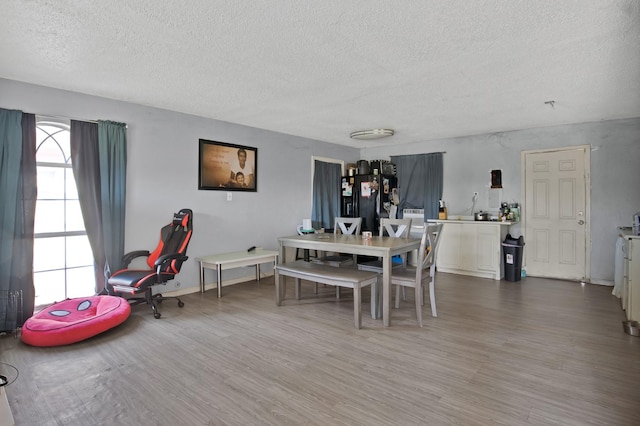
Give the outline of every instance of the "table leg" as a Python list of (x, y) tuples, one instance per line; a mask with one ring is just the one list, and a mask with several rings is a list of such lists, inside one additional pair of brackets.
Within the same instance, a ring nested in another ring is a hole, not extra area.
[(279, 271), (276, 268), (274, 272), (275, 284), (275, 292), (276, 290), (275, 298), (276, 306), (280, 306), (282, 297), (281, 291)]
[(383, 325), (387, 327), (390, 326), (390, 316), (391, 294), (391, 288), (390, 283), (392, 263), (390, 254), (386, 254), (382, 259), (383, 267), (383, 282), (382, 286), (383, 298)]
[[(276, 275), (275, 278), (277, 280), (276, 285), (276, 292), (278, 292), (277, 296), (278, 300), (278, 306), (280, 300), (284, 300), (286, 296), (286, 277), (282, 277), (282, 283), (278, 275)], [(276, 259), (277, 264), (281, 264), (286, 262), (286, 245), (285, 247), (281, 241), (280, 244), (279, 256), (277, 260)], [(294, 261), (295, 259), (295, 252), (294, 254)]]
[(258, 264), (256, 264), (256, 280), (259, 281), (260, 279), (260, 265)]
[(353, 289), (354, 307), (354, 321), (356, 329), (360, 329), (362, 325), (361, 301), (361, 291), (360, 284), (356, 283)]
[(221, 272), (222, 268), (221, 265), (216, 265), (217, 277), (217, 284), (218, 298), (221, 298), (221, 291), (222, 285), (221, 276)]
[(204, 293), (205, 289), (205, 276), (203, 264), (202, 262), (198, 262), (200, 263), (200, 289), (201, 293)]
[(371, 315), (372, 319), (379, 319), (382, 315), (382, 303), (383, 303), (382, 299), (381, 288), (382, 288), (380, 278), (380, 276), (377, 281), (371, 285)]

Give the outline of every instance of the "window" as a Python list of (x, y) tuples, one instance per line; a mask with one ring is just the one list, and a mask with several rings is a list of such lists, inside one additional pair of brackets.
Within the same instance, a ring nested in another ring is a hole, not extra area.
[(81, 297), (95, 294), (94, 260), (84, 225), (76, 185), (71, 166), (69, 123), (38, 120), (36, 132), (37, 149), (36, 154), (38, 196), (37, 196), (35, 217), (34, 266), (35, 306), (40, 307), (68, 298)]

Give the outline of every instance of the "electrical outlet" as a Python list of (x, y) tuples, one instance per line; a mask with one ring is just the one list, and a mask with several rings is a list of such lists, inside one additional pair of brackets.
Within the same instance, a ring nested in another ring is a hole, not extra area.
[(227, 201), (232, 201), (232, 197), (233, 193), (231, 192), (227, 192)]

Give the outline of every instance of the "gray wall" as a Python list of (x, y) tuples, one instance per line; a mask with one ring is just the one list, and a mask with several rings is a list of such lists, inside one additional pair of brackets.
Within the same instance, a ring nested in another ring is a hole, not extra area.
[[(0, 79), (0, 107), (32, 113), (83, 119), (101, 119), (128, 123), (127, 211), (126, 218), (126, 250), (153, 249), (158, 240), (159, 229), (171, 220), (171, 214), (181, 208), (191, 208), (194, 212), (194, 234), (187, 253), (190, 257), (178, 278), (183, 288), (198, 286), (198, 266), (195, 257), (222, 252), (244, 250), (253, 245), (266, 248), (277, 248), (277, 237), (294, 234), (296, 226), (311, 214), (311, 156), (317, 156), (355, 162), (359, 157), (359, 150), (341, 146), (184, 114), (91, 96)], [(227, 191), (198, 191), (198, 142), (200, 138), (258, 147), (258, 192), (233, 192), (233, 201), (226, 201)], [(226, 272), (223, 279), (252, 274), (248, 268)], [(215, 281), (212, 274), (207, 276), (207, 282)]]
[[(473, 191), (480, 192), (479, 209), (488, 209), (489, 170), (501, 169), (503, 173), (503, 201), (521, 201), (520, 151), (582, 145), (592, 146), (591, 161), (591, 277), (594, 282), (613, 281), (616, 226), (631, 224), (632, 214), (640, 210), (640, 190), (636, 189), (640, 176), (640, 118), (541, 128), (414, 143), (401, 146), (372, 148), (359, 150), (204, 118), (7, 80), (0, 79), (0, 107), (34, 113), (84, 119), (106, 119), (128, 123), (127, 250), (151, 248), (157, 240), (159, 228), (168, 221), (172, 212), (184, 207), (194, 209), (194, 236), (188, 252), (191, 258), (213, 253), (245, 249), (252, 245), (275, 249), (278, 236), (291, 234), (302, 219), (311, 216), (311, 156), (318, 156), (354, 162), (358, 159), (387, 159), (391, 156), (444, 151), (444, 195), (450, 214), (462, 213), (470, 206)], [(258, 147), (258, 193), (233, 192), (233, 201), (226, 201), (226, 191), (197, 191), (198, 138)], [(179, 277), (184, 287), (198, 286), (197, 263), (191, 259)], [(247, 271), (229, 271), (227, 275), (232, 278)]]
[[(640, 127), (640, 118), (531, 129), (415, 143), (402, 146), (401, 152), (396, 148), (377, 147), (361, 150), (361, 156), (365, 159), (387, 159), (392, 155), (426, 153), (444, 151), (444, 197), (450, 215), (465, 211), (472, 203), (471, 199), (474, 190), (480, 193), (477, 209), (489, 209), (488, 196), (490, 181), (490, 169), (501, 169), (503, 182), (503, 201), (521, 202), (521, 151), (583, 145), (591, 145), (591, 282), (608, 283), (613, 280), (615, 243), (617, 236), (617, 226), (627, 226), (631, 224), (633, 214), (640, 211)], [(520, 229), (516, 226), (513, 233), (520, 236)]]

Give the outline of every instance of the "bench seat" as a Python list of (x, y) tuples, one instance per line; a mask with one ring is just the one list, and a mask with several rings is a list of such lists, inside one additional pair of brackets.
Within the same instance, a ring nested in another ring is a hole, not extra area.
[[(276, 305), (280, 306), (281, 302), (284, 298), (284, 292), (285, 286), (280, 284), (280, 276), (287, 276), (295, 278), (295, 291), (296, 299), (299, 300), (300, 296), (300, 280), (305, 280), (313, 282), (342, 287), (352, 288), (354, 291), (354, 320), (356, 328), (361, 328), (361, 288), (370, 285), (375, 285), (378, 279), (378, 273), (370, 271), (365, 271), (349, 268), (342, 268), (302, 261), (296, 261), (277, 265), (274, 269), (276, 292)], [(376, 302), (372, 298), (372, 303)]]

